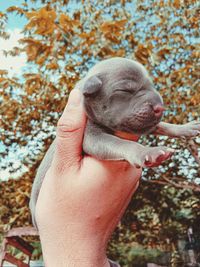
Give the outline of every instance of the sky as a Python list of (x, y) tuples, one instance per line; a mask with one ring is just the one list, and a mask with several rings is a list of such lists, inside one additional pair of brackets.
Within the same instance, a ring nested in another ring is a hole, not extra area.
[(5, 69), (9, 71), (9, 75), (12, 75), (19, 74), (22, 68), (25, 67), (26, 63), (26, 57), (25, 53), (24, 53), (19, 56), (13, 57), (8, 55), (7, 58), (4, 54), (3, 51), (8, 51), (14, 47), (17, 46), (19, 46), (18, 40), (21, 38), (23, 38), (23, 35), (20, 28), (17, 28), (13, 29), (9, 29), (8, 31), (10, 35), (10, 38), (7, 40), (0, 38), (0, 69)]
[[(26, 57), (25, 53), (20, 55), (20, 56), (13, 57), (9, 56), (5, 57), (3, 53), (3, 50), (7, 51), (11, 49), (16, 46), (19, 46), (18, 40), (23, 37), (22, 29), (26, 22), (25, 18), (20, 17), (19, 15), (11, 14), (10, 13), (6, 29), (10, 35), (10, 38), (7, 40), (2, 39), (4, 38), (0, 38), (0, 69), (4, 69), (9, 71), (9, 75), (19, 75), (21, 72), (22, 68), (26, 66)], [(13, 5), (17, 6), (19, 2), (18, 0), (10, 0), (6, 1), (4, 0), (0, 0), (0, 12), (4, 12), (8, 7)], [(8, 171), (6, 170), (0, 170), (0, 180), (3, 179), (7, 180), (10, 175)], [(4, 148), (0, 143), (0, 151)], [(20, 162), (16, 160), (14, 164), (20, 164)], [(19, 175), (17, 172), (15, 176)]]
[[(7, 29), (9, 34), (10, 34), (10, 38), (7, 40), (2, 39), (4, 38), (0, 38), (0, 69), (3, 69), (8, 70), (10, 75), (17, 74), (19, 74), (21, 70), (26, 64), (26, 57), (25, 53), (19, 56), (15, 57), (7, 56), (6, 58), (3, 53), (3, 50), (7, 51), (11, 49), (16, 46), (19, 46), (18, 41), (19, 39), (23, 37), (23, 34), (21, 33), (22, 29), (26, 22), (26, 19), (18, 15), (13, 14), (9, 14), (9, 17), (6, 29)], [(5, 12), (7, 8), (13, 5), (18, 6), (19, 1), (15, 0), (3, 1), (5, 0), (0, 0), (0, 12)]]
[[(9, 29), (22, 28), (26, 21), (24, 18), (19, 16), (20, 15), (10, 14), (9, 17), (8, 23), (8, 27)], [(19, 2), (22, 2), (18, 0), (10, 0), (6, 1), (4, 0), (0, 0), (0, 10), (1, 12), (5, 12), (8, 7), (13, 6), (19, 6)]]

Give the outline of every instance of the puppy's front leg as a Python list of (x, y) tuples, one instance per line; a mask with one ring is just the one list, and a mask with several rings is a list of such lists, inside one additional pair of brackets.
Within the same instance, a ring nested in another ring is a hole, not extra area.
[(166, 136), (178, 138), (182, 137), (186, 137), (191, 138), (196, 136), (200, 134), (200, 121), (194, 121), (181, 125), (171, 124), (169, 123), (161, 122), (158, 124), (156, 129), (152, 134), (164, 135)]
[(135, 142), (122, 139), (111, 134), (105, 129), (100, 127), (89, 120), (88, 120), (83, 143), (83, 148), (84, 152), (95, 157), (99, 159), (106, 160), (125, 160), (129, 162), (129, 163), (138, 167), (154, 167), (159, 165), (173, 154), (174, 150), (166, 147), (145, 147)]

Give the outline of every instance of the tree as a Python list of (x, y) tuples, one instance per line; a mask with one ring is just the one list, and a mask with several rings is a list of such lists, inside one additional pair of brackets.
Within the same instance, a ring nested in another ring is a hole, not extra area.
[[(26, 17), (27, 22), (23, 30), (24, 37), (21, 41), (22, 47), (16, 47), (8, 53), (14, 56), (26, 51), (30, 71), (24, 71), (23, 76), (19, 78), (12, 77), (4, 70), (0, 70), (0, 89), (1, 137), (4, 150), (1, 154), (1, 165), (12, 173), (19, 169), (24, 172), (19, 180), (26, 180), (27, 187), (23, 191), (29, 192), (31, 182), (34, 178), (36, 169), (41, 159), (55, 135), (55, 125), (66, 103), (69, 92), (73, 89), (76, 82), (83, 77), (89, 68), (97, 61), (114, 56), (120, 56), (135, 59), (142, 63), (148, 70), (155, 86), (161, 94), (168, 109), (165, 115), (165, 121), (176, 123), (183, 123), (198, 118), (200, 110), (200, 93), (198, 87), (198, 60), (199, 56), (198, 45), (199, 23), (197, 14), (198, 10), (198, 1), (192, 0), (184, 0), (184, 5), (180, 0), (168, 1), (97, 1), (93, 1), (41, 0), (21, 1), (19, 6), (10, 6), (5, 13), (0, 12), (1, 38), (8, 38), (5, 24), (11, 12)], [(159, 192), (160, 188), (159, 184), (163, 184), (164, 188), (170, 184), (176, 188), (174, 195), (180, 194), (174, 209), (176, 213), (179, 208), (182, 192), (200, 192), (199, 179), (199, 168), (200, 162), (197, 148), (200, 142), (199, 138), (192, 140), (169, 140), (165, 138), (148, 137), (141, 140), (144, 144), (153, 146), (166, 144), (178, 150), (172, 160), (155, 169), (146, 170), (143, 176), (145, 183), (145, 191), (154, 188)], [(149, 220), (157, 220), (163, 223), (159, 216), (163, 216), (166, 207), (161, 206), (159, 211), (155, 210), (148, 201), (146, 195), (142, 195), (148, 206), (140, 207), (135, 217), (145, 228), (145, 223)], [(25, 152), (21, 159), (21, 166), (16, 166), (9, 156), (10, 150), (16, 153), (23, 148)], [(9, 215), (9, 219), (6, 223), (9, 227), (14, 224), (23, 224), (28, 218), (28, 214), (17, 222), (12, 220), (20, 210), (13, 210)], [(144, 222), (138, 219), (140, 212), (148, 213), (150, 208), (152, 215), (150, 219), (145, 217)], [(7, 182), (13, 190), (17, 182), (21, 188), (21, 182), (11, 181)], [(4, 185), (4, 208), (9, 199)], [(146, 237), (154, 242), (158, 237), (156, 232), (151, 232), (154, 237)], [(162, 189), (167, 199), (170, 194), (168, 190)], [(194, 213), (194, 217), (198, 219), (199, 215)], [(175, 222), (179, 224), (178, 219), (174, 217)], [(183, 191), (177, 188), (186, 188)], [(182, 228), (186, 229), (187, 223)], [(173, 236), (168, 239), (173, 240)]]

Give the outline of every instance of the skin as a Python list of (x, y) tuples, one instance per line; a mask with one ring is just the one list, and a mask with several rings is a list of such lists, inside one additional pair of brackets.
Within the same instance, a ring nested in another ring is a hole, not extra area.
[(110, 267), (106, 254), (107, 243), (118, 222), (122, 216), (131, 198), (138, 186), (138, 182), (141, 175), (141, 169), (136, 168), (125, 161), (107, 161), (99, 160), (87, 155), (82, 156), (82, 145), (86, 122), (86, 117), (82, 103), (80, 91), (73, 90), (63, 114), (58, 122), (57, 131), (55, 142), (55, 149), (52, 161), (43, 181), (38, 198), (36, 208), (36, 219), (41, 241), (43, 254), (46, 267), (65, 266), (72, 267)]

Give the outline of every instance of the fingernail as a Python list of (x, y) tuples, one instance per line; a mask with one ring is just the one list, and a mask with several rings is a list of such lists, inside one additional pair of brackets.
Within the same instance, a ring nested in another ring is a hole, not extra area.
[(135, 166), (138, 170), (139, 169), (142, 167), (138, 164), (135, 164)]
[(71, 106), (78, 106), (81, 102), (81, 92), (79, 90), (75, 89), (71, 91), (68, 99), (68, 104), (66, 105)]
[(167, 148), (167, 152), (169, 152), (174, 153), (175, 151), (175, 150), (171, 148)]

